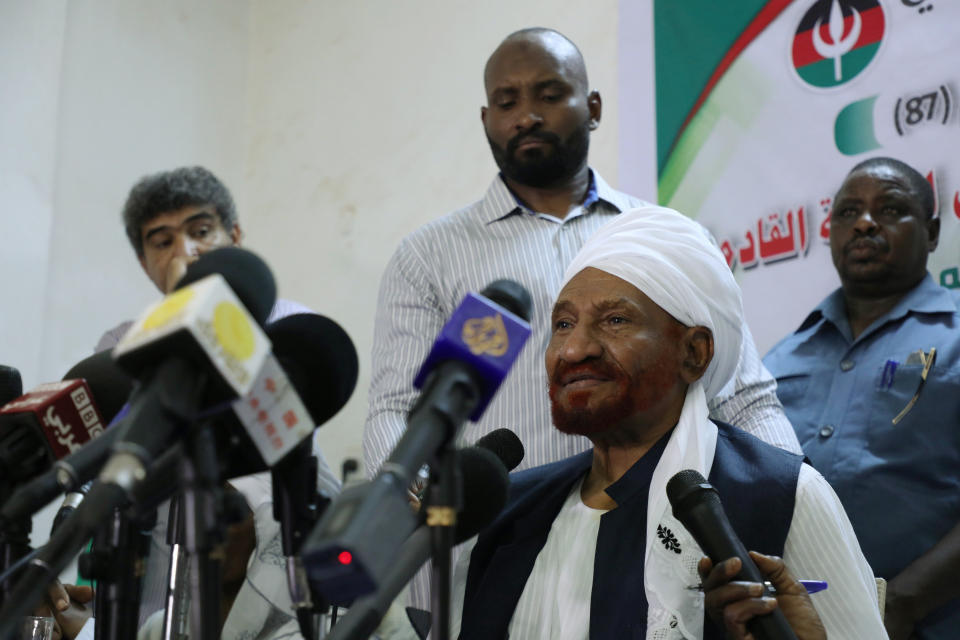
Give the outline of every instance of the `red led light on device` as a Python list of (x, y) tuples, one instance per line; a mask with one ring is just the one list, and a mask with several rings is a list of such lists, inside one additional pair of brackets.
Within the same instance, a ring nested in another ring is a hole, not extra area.
[(348, 551), (341, 551), (337, 557), (340, 563), (344, 565), (348, 565), (352, 563), (352, 554)]

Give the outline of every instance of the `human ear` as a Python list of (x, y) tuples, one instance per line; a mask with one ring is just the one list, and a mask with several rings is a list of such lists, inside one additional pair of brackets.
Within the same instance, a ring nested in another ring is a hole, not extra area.
[(589, 93), (587, 98), (587, 102), (590, 118), (588, 122), (588, 126), (590, 130), (595, 130), (599, 125), (602, 113), (602, 100), (599, 92), (594, 90)]
[(940, 217), (932, 217), (926, 223), (928, 234), (928, 251), (931, 253), (937, 248), (939, 239), (940, 223)]
[(234, 246), (240, 246), (243, 236), (243, 232), (240, 226), (239, 222), (235, 222), (232, 228), (229, 233), (231, 241)]
[(704, 326), (687, 327), (681, 337), (680, 346), (682, 359), (681, 364), (681, 376), (687, 384), (691, 384), (702, 377), (712, 360), (714, 353), (714, 344), (711, 331)]

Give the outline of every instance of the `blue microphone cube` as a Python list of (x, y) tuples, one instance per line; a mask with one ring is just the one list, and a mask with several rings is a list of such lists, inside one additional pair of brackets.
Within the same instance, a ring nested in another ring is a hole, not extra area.
[(483, 381), (482, 397), (470, 418), (473, 422), (479, 420), (493, 396), (512, 366), (530, 335), (531, 331), (529, 323), (501, 306), (480, 295), (470, 292), (464, 299), (442, 329), (414, 381), (415, 388), (421, 389), (430, 373), (443, 361), (454, 360), (469, 363)]

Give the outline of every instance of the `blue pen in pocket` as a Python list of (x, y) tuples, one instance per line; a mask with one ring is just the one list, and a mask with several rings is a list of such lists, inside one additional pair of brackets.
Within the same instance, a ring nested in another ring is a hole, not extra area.
[(895, 373), (899, 364), (897, 361), (891, 360), (887, 360), (883, 369), (879, 386), (881, 390), (889, 390), (893, 385), (895, 377)]

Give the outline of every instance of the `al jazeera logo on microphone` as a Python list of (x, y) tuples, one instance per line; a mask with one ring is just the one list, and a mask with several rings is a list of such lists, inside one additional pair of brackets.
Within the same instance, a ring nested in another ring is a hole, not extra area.
[(461, 338), (472, 354), (477, 356), (486, 355), (494, 357), (500, 357), (507, 353), (510, 341), (502, 314), (498, 313), (493, 316), (486, 316), (475, 318), (469, 318), (464, 321), (461, 334)]
[(226, 382), (242, 397), (249, 392), (270, 350), (270, 342), (259, 326), (251, 317), (222, 276), (214, 274), (168, 295), (147, 309), (128, 331), (114, 350), (115, 359), (148, 348), (155, 343), (159, 349), (161, 341), (183, 339), (178, 333), (187, 332), (206, 351)]

